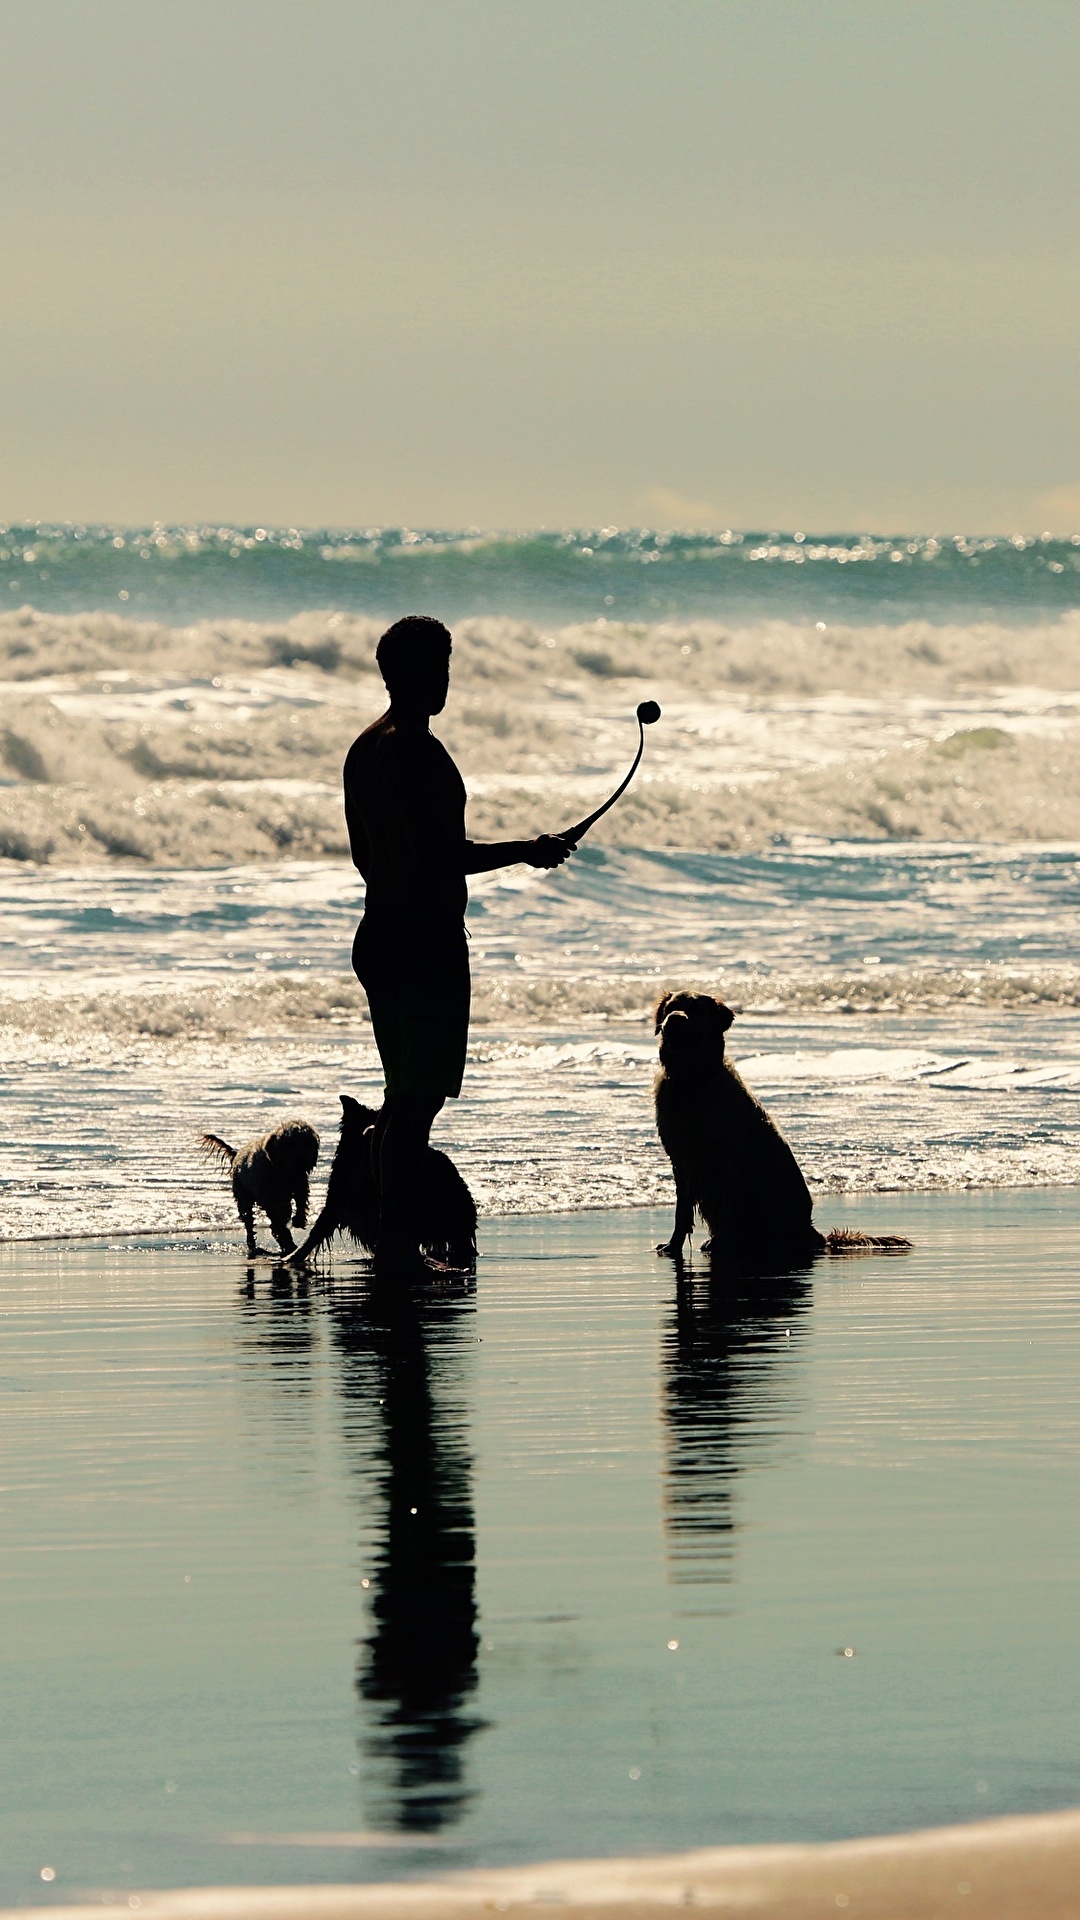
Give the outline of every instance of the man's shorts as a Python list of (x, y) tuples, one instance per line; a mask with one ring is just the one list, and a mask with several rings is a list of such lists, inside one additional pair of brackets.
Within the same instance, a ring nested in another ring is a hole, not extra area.
[(470, 980), (467, 943), (463, 926), (445, 928), (426, 926), (412, 937), (396, 930), (388, 933), (361, 921), (353, 945), (353, 967), (367, 995), (375, 1038), (384, 1071), (387, 1093), (429, 1099), (459, 1096), (467, 1053), (470, 1003)]

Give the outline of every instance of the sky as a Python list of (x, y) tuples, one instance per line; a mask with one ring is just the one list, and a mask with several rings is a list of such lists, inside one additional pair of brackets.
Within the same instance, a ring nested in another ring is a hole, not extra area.
[(1072, 0), (433, 0), (0, 0), (0, 517), (14, 519), (475, 527), (646, 525), (889, 531), (1068, 531), (1080, 528), (1080, 7)]

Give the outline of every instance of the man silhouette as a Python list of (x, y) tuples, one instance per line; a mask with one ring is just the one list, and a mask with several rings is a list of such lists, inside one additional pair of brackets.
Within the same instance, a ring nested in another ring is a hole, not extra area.
[(353, 860), (366, 882), (365, 910), (353, 946), (353, 967), (365, 990), (385, 1078), (385, 1099), (372, 1144), (381, 1206), (375, 1270), (405, 1276), (426, 1271), (410, 1222), (411, 1198), (433, 1120), (447, 1098), (459, 1095), (467, 1050), (470, 980), (465, 921), (468, 875), (522, 862), (541, 868), (557, 868), (574, 849), (557, 835), (483, 845), (465, 838), (465, 786), (449, 753), (429, 731), (428, 720), (444, 708), (448, 692), (452, 638), (445, 625), (424, 615), (394, 622), (377, 644), (376, 658), (389, 695), (389, 708), (354, 741), (344, 765), (345, 812)]

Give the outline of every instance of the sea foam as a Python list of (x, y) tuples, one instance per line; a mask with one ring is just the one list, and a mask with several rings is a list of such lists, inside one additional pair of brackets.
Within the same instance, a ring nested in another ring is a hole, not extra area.
[[(679, 984), (721, 993), (736, 1010), (730, 1049), (791, 1137), (817, 1191), (1055, 1183), (1080, 1178), (1080, 1059), (1073, 1010), (1080, 1000), (1074, 933), (1078, 857), (1075, 848), (816, 842), (754, 854), (636, 852), (588, 846), (558, 873), (511, 870), (479, 878), (470, 910), (475, 1015), (464, 1097), (440, 1115), (439, 1128), (487, 1213), (664, 1202), (671, 1178), (652, 1123), (653, 1006), (662, 987)], [(344, 863), (265, 862), (241, 868), (140, 871), (129, 866), (0, 868), (0, 1063), (9, 1123), (0, 1165), (3, 1233), (232, 1230), (228, 1187), (199, 1157), (197, 1136), (208, 1127), (235, 1142), (296, 1111), (320, 1127), (328, 1155), (345, 1090), (377, 1103), (382, 1077), (361, 990), (344, 964), (363, 893)]]
[[(1076, 687), (1080, 613), (1036, 624), (797, 625), (781, 621), (626, 624), (605, 620), (549, 630), (534, 622), (495, 618), (464, 620), (456, 628), (453, 696), (436, 727), (461, 764), (470, 789), (470, 828), (479, 838), (556, 828), (595, 804), (615, 781), (635, 745), (634, 706), (646, 696), (665, 707), (635, 787), (595, 831), (599, 844), (751, 850), (799, 832), (881, 839), (1071, 840), (1080, 836), (1080, 694)], [(58, 615), (25, 608), (1, 618), (0, 857), (31, 862), (189, 865), (270, 859), (348, 856), (339, 797), (340, 764), (351, 737), (381, 709), (383, 694), (373, 661), (378, 622), (338, 612), (301, 614), (281, 624), (226, 620), (175, 628), (103, 614)]]
[[(438, 1124), (486, 1212), (662, 1202), (671, 1178), (651, 1121), (652, 1005), (664, 985), (719, 992), (738, 1011), (731, 1046), (777, 1114), (817, 1191), (1063, 1182), (1080, 1178), (1080, 1065), (1072, 1032), (1080, 985), (1075, 945), (1080, 798), (1079, 614), (1027, 623), (824, 624), (774, 619), (563, 623), (490, 616), (456, 622), (452, 697), (436, 725), (468, 779), (470, 829), (481, 839), (556, 828), (586, 812), (615, 785), (636, 746), (635, 705), (650, 697), (663, 706), (636, 783), (560, 872), (508, 869), (472, 883), (473, 1040), (464, 1098)], [(331, 1146), (343, 1089), (377, 1101), (382, 1078), (361, 993), (347, 962), (364, 888), (348, 861), (339, 773), (347, 744), (384, 704), (373, 655), (380, 621), (338, 609), (270, 621), (207, 619), (185, 626), (28, 608), (0, 618), (0, 981), (0, 1059), (10, 1124), (0, 1167), (4, 1234), (232, 1230), (228, 1190), (201, 1161), (194, 1142), (205, 1128), (239, 1139), (293, 1110), (310, 1116)]]

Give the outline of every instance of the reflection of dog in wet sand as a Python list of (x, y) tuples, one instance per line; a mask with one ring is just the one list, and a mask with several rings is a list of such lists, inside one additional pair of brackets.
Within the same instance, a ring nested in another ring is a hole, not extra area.
[[(300, 1266), (339, 1231), (344, 1231), (369, 1252), (374, 1250), (379, 1228), (379, 1206), (372, 1154), (378, 1112), (343, 1094), (341, 1133), (329, 1177), (325, 1203), (305, 1242), (290, 1258), (290, 1266)], [(421, 1180), (413, 1199), (411, 1219), (416, 1241), (426, 1254), (457, 1269), (472, 1268), (476, 1255), (476, 1209), (470, 1190), (446, 1154), (429, 1146), (423, 1154)]]
[(296, 1245), (289, 1226), (306, 1227), (310, 1172), (317, 1162), (320, 1144), (317, 1132), (303, 1120), (289, 1119), (265, 1135), (252, 1140), (238, 1149), (213, 1134), (202, 1135), (202, 1147), (231, 1169), (232, 1191), (246, 1233), (248, 1255), (255, 1256), (259, 1251), (254, 1234), (254, 1211), (257, 1206), (266, 1214), (274, 1237), (283, 1253), (290, 1253)]
[(777, 1271), (824, 1253), (838, 1254), (875, 1249), (905, 1250), (911, 1242), (894, 1236), (877, 1237), (841, 1228), (823, 1236), (812, 1223), (812, 1200), (797, 1161), (777, 1126), (725, 1056), (725, 1034), (735, 1015), (722, 1002), (702, 993), (665, 993), (656, 1007), (655, 1028), (660, 1037), (660, 1068), (655, 1087), (656, 1120), (661, 1141), (670, 1158), (676, 1182), (676, 1213), (672, 1237), (657, 1250), (679, 1259), (699, 1211), (713, 1236), (704, 1249), (715, 1261), (743, 1271)]

